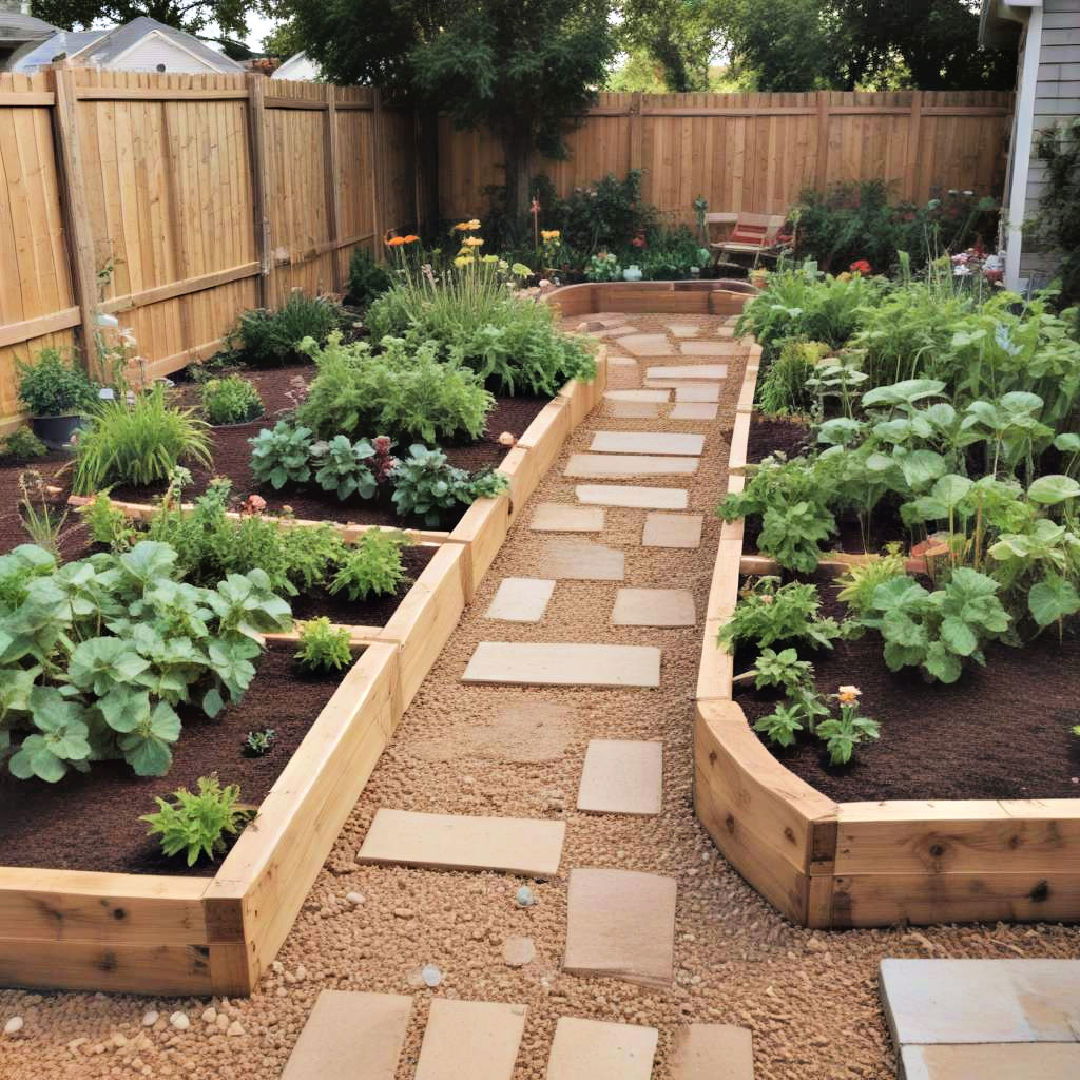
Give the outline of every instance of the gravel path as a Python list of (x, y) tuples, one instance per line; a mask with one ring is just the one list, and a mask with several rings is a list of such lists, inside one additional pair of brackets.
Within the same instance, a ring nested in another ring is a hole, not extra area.
[[(699, 630), (608, 626), (618, 582), (560, 582), (541, 624), (492, 623), (483, 616), (503, 576), (535, 576), (545, 537), (529, 531), (527, 507), (465, 617), (425, 682), (338, 841), (272, 971), (251, 1000), (205, 1002), (78, 994), (32, 994), (0, 990), (0, 1023), (22, 1016), (22, 1031), (0, 1039), (0, 1079), (186, 1077), (196, 1080), (275, 1080), (321, 988), (411, 993), (417, 1001), (397, 1080), (411, 1080), (429, 1000), (436, 995), (527, 1004), (527, 1024), (515, 1080), (542, 1080), (555, 1022), (564, 1015), (658, 1025), (661, 1033), (656, 1078), (663, 1079), (674, 1026), (691, 1021), (743, 1024), (754, 1029), (756, 1075), (763, 1080), (889, 1080), (895, 1069), (878, 996), (876, 970), (881, 957), (1074, 957), (1080, 950), (1080, 930), (1058, 926), (972, 926), (828, 933), (796, 929), (784, 920), (728, 867), (694, 818), (691, 797), (691, 701), (698, 657)], [(677, 878), (676, 985), (664, 991), (561, 974), (567, 871), (591, 866), (653, 871)], [(521, 880), (503, 874), (449, 873), (358, 865), (354, 857), (379, 806), (420, 811), (542, 817), (568, 822), (560, 877), (533, 885), (538, 905), (523, 909), (514, 902)], [(638, 544), (645, 510), (607, 509), (605, 532), (589, 538), (626, 552), (626, 586), (689, 589), (703, 612), (720, 527), (710, 513), (724, 481), (729, 432), (743, 360), (732, 364), (716, 424), (606, 418), (603, 408), (582, 426), (532, 500), (573, 501), (572, 483), (560, 477), (568, 453), (587, 449), (594, 429), (707, 432), (702, 464), (690, 484), (691, 510), (707, 514), (700, 547), (695, 550), (642, 549)], [(585, 641), (659, 646), (663, 651), (660, 691), (462, 687), (459, 677), (478, 640)], [(663, 812), (656, 818), (583, 815), (574, 810), (583, 755), (590, 737), (664, 740)], [(507, 937), (532, 937), (538, 958), (520, 969), (505, 965), (502, 950)], [(669, 323), (700, 324), (703, 338), (723, 320), (690, 316), (640, 316), (626, 319), (652, 331)], [(443, 969), (443, 983), (434, 991), (419, 985), (418, 969), (429, 962)], [(186, 1031), (170, 1026), (168, 1016), (182, 1009), (192, 1021)], [(524, 709), (546, 724), (535, 732), (513, 709)], [(686, 486), (683, 479), (647, 481), (654, 486)], [(140, 1026), (150, 1008), (161, 1014), (149, 1027)]]

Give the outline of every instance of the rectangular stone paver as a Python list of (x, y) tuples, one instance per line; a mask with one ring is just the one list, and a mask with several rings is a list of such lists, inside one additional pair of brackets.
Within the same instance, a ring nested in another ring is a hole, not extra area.
[(545, 1076), (547, 1080), (650, 1080), (658, 1039), (657, 1028), (565, 1017), (558, 1020)]
[(678, 402), (671, 408), (668, 419), (675, 420), (700, 421), (715, 421), (718, 413), (718, 404), (712, 403)]
[(661, 404), (650, 402), (623, 402), (615, 401), (607, 403), (606, 407), (608, 415), (615, 419), (655, 419), (660, 418)]
[(651, 455), (582, 454), (571, 454), (563, 473), (565, 477), (575, 479), (593, 479), (668, 476), (687, 476), (697, 471), (698, 458)]
[(680, 344), (680, 350), (682, 354), (690, 356), (731, 356), (742, 348), (739, 344), (729, 340), (730, 341), (685, 341)]
[(675, 389), (675, 403), (719, 403), (721, 388), (719, 383), (701, 383), (703, 384), (681, 386)]
[(625, 557), (622, 551), (586, 540), (552, 539), (546, 542), (536, 567), (537, 571), (550, 578), (572, 580), (602, 580), (623, 581)]
[(704, 435), (670, 432), (596, 431), (590, 446), (590, 451), (626, 454), (680, 455), (699, 456), (702, 452), (704, 444)]
[(605, 391), (603, 396), (606, 401), (614, 402), (651, 403), (665, 403), (670, 401), (671, 396), (669, 391), (654, 389), (616, 389)]
[(488, 870), (542, 877), (552, 876), (558, 872), (565, 831), (564, 822), (523, 818), (437, 814), (380, 808), (375, 815), (358, 856), (360, 863), (396, 864), (439, 869)]
[(728, 364), (692, 364), (690, 365), (677, 365), (651, 366), (646, 369), (646, 378), (650, 380), (668, 379), (681, 380), (722, 380), (727, 378), (728, 370)]
[(604, 510), (599, 507), (588, 507), (549, 502), (541, 502), (536, 505), (531, 525), (532, 530), (542, 532), (562, 532), (585, 533), (602, 532), (604, 525)]
[(526, 1017), (525, 1005), (435, 998), (431, 1004), (415, 1076), (416, 1080), (511, 1080), (518, 1054)]
[(575, 489), (576, 496), (581, 503), (594, 505), (637, 508), (679, 510), (688, 507), (689, 493), (684, 489), (621, 485), (578, 485)]
[(556, 581), (548, 579), (509, 577), (501, 581), (495, 596), (486, 613), (486, 618), (516, 622), (535, 622), (541, 619), (556, 586)]
[(622, 335), (619, 339), (619, 347), (639, 356), (659, 356), (671, 354), (675, 351), (673, 346), (669, 342), (665, 333), (639, 333), (635, 334)]
[(752, 1034), (750, 1029), (732, 1025), (712, 1024), (686, 1024), (676, 1028), (671, 1060), (671, 1080), (753, 1080), (753, 1063)]
[(660, 814), (662, 799), (662, 743), (657, 741), (592, 739), (586, 751), (576, 807), (583, 812), (652, 815)]
[(696, 621), (695, 607), (693, 594), (686, 590), (646, 589), (624, 588), (617, 591), (611, 622), (617, 626), (622, 625), (666, 627), (694, 626)]
[(1059, 1042), (1080, 1041), (1080, 961), (1047, 959), (1007, 960), (884, 959), (881, 963), (882, 992), (889, 1023), (898, 1044)]
[(1080, 1043), (1002, 1043), (994, 1044), (907, 1046), (902, 1050), (903, 1080), (1076, 1080), (1080, 1075)]
[(660, 684), (660, 650), (654, 647), (594, 644), (590, 643), (537, 643), (481, 641), (469, 661), (462, 678), (462, 682), (515, 685), (547, 685), (657, 688)]
[(411, 997), (358, 991), (323, 990), (319, 995), (283, 1072), (281, 1080), (393, 1080), (404, 1043), (412, 1004)]
[(618, 978), (640, 984), (661, 987), (669, 987), (673, 979), (676, 884), (675, 879), (653, 874), (613, 869), (577, 868), (570, 871), (567, 901), (567, 927), (563, 969), (572, 974)]
[(680, 514), (650, 513), (646, 518), (642, 534), (641, 546), (683, 548), (695, 548), (699, 546), (704, 515), (696, 514)]
[(701, 328), (697, 325), (691, 324), (672, 323), (667, 325), (671, 334), (677, 337), (682, 338), (692, 337), (696, 336)]

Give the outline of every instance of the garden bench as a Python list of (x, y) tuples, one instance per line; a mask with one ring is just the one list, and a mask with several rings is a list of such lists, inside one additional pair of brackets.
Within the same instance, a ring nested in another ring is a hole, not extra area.
[(752, 256), (755, 268), (763, 255), (768, 256), (776, 246), (777, 238), (786, 216), (744, 213), (711, 213), (706, 215), (706, 225), (711, 236), (715, 226), (731, 225), (730, 233), (721, 240), (708, 244), (714, 254), (714, 265), (719, 265), (723, 262), (739, 264), (731, 256)]

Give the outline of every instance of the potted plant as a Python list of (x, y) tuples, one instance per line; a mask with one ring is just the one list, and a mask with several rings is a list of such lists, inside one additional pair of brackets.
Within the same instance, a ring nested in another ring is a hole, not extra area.
[(34, 361), (30, 363), (17, 362), (19, 401), (30, 415), (34, 431), (48, 447), (57, 448), (69, 444), (86, 411), (92, 407), (97, 397), (97, 386), (81, 368), (66, 360), (58, 348), (41, 349)]

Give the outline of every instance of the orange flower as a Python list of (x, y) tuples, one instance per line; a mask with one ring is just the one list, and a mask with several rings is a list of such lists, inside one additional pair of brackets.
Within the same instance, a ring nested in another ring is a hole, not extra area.
[(405, 237), (399, 236), (393, 236), (386, 240), (386, 246), (396, 247), (404, 245), (407, 241)]
[(421, 238), (417, 235), (413, 234), (407, 234), (403, 239), (403, 244), (410, 244), (418, 242)]
[(854, 686), (840, 686), (836, 697), (842, 703), (849, 704), (857, 702), (862, 693), (860, 689)]

